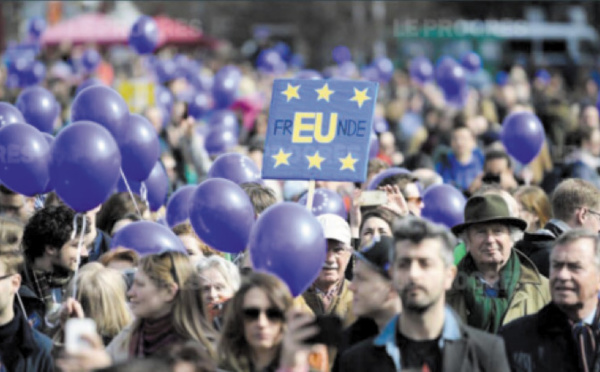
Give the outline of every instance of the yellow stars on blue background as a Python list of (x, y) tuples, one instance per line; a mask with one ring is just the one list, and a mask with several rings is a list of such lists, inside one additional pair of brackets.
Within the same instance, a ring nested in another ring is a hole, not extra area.
[(285, 153), (281, 147), (278, 154), (270, 156), (276, 161), (274, 165), (274, 169), (280, 165), (290, 165), (288, 160), (292, 153)]
[(326, 83), (323, 87), (319, 89), (315, 89), (315, 90), (318, 94), (318, 96), (317, 101), (322, 100), (322, 99), (328, 102), (329, 102), (329, 98), (335, 91), (329, 89), (329, 85)]
[(354, 95), (350, 100), (350, 101), (354, 101), (358, 103), (358, 107), (361, 108), (364, 102), (368, 100), (371, 100), (371, 97), (367, 96), (368, 87), (362, 90), (358, 90), (357, 88), (353, 88), (354, 90)]
[(308, 169), (315, 167), (320, 170), (321, 170), (321, 163), (326, 159), (319, 155), (319, 151), (316, 151), (314, 155), (312, 156), (306, 156), (307, 160), (308, 158), (309, 164)]
[(351, 153), (349, 152), (345, 158), (339, 158), (339, 160), (342, 164), (340, 170), (346, 170), (344, 169), (350, 170), (354, 172), (355, 170), (354, 164), (360, 159), (354, 158), (353, 158)]
[(280, 93), (284, 95), (287, 97), (287, 103), (288, 101), (289, 103), (292, 98), (300, 99), (299, 93), (298, 91), (300, 87), (300, 85), (298, 85), (294, 86), (288, 83), (287, 86), (286, 90), (285, 90)]

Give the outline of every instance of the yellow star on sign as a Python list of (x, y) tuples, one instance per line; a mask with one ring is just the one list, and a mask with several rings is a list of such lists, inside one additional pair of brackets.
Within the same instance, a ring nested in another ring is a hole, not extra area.
[(309, 166), (308, 169), (315, 167), (321, 170), (321, 163), (326, 159), (319, 155), (319, 154), (318, 150), (313, 156), (306, 156), (309, 162)]
[(362, 91), (355, 88), (353, 88), (354, 90), (354, 95), (350, 100), (350, 101), (354, 101), (358, 103), (359, 108), (361, 108), (364, 102), (371, 99), (371, 97), (368, 97), (367, 94), (368, 88), (366, 88)]
[(327, 100), (325, 101), (329, 102), (329, 98), (335, 91), (330, 90), (327, 83), (320, 89), (315, 89), (315, 91), (319, 94), (317, 99), (318, 101), (322, 99)]
[(351, 153), (347, 153), (349, 154), (344, 158), (339, 158), (339, 160), (342, 164), (340, 170), (348, 169), (354, 171), (355, 171), (354, 164), (359, 160), (352, 157)]
[(270, 156), (275, 159), (276, 163), (275, 162), (274, 168), (275, 168), (282, 164), (290, 166), (289, 165), (288, 158), (293, 154), (291, 153), (285, 153), (282, 148), (280, 148), (279, 153), (275, 155)]
[(298, 91), (300, 87), (300, 85), (294, 86), (288, 83), (287, 86), (286, 90), (282, 91), (281, 94), (285, 95), (287, 98), (287, 102), (288, 102), (293, 98), (300, 99), (300, 97)]

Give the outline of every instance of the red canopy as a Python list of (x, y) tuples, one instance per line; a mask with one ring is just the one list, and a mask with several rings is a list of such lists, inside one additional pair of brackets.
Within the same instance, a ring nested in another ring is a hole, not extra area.
[(50, 27), (43, 33), (41, 41), (43, 46), (57, 45), (64, 42), (75, 44), (95, 43), (101, 45), (126, 43), (128, 39), (129, 27), (118, 22), (103, 14), (95, 13), (87, 13), (64, 21)]
[(155, 16), (154, 19), (159, 29), (159, 38), (158, 47), (170, 44), (203, 44), (212, 47), (216, 46), (216, 40), (205, 36), (201, 30), (197, 28), (163, 15)]
[[(43, 46), (57, 45), (64, 42), (75, 44), (81, 44), (92, 43), (101, 45), (118, 44), (127, 44), (131, 27), (118, 22), (107, 15), (96, 13), (87, 13), (61, 22), (49, 28), (43, 33), (41, 42)], [(204, 45), (212, 48), (217, 45), (217, 40), (206, 36), (199, 29), (163, 15), (153, 17), (159, 29), (159, 38), (158, 47), (171, 44)]]

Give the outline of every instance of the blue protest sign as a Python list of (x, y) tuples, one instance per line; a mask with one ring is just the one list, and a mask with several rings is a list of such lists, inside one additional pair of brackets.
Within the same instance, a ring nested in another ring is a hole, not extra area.
[(314, 80), (298, 80), (283, 79), (274, 81), (268, 123), (262, 172), (262, 179), (297, 179), (363, 182), (366, 178), (370, 137), (378, 88), (378, 83), (359, 81)]

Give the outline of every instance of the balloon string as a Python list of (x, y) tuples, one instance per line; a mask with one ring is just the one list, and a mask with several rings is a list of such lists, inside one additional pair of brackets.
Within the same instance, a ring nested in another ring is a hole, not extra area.
[(142, 215), (136, 201), (129, 184), (126, 177), (125, 176), (123, 171), (122, 168), (120, 170), (121, 176), (124, 182), (128, 192), (131, 198), (137, 213), (140, 218), (142, 218)]
[[(73, 289), (72, 298), (76, 298), (77, 288), (77, 277), (81, 260), (81, 249), (83, 249), (83, 244), (85, 233), (87, 221), (85, 215), (79, 214), (74, 215), (74, 226), (77, 227), (77, 217), (80, 216), (82, 217), (82, 226), (78, 244), (77, 253), (77, 263), (74, 274), (72, 280), (74, 284)], [(74, 229), (75, 235), (76, 233), (76, 229)]]
[(140, 193), (143, 200), (148, 210), (150, 209), (148, 198), (148, 190), (146, 185), (145, 182), (141, 182)]

